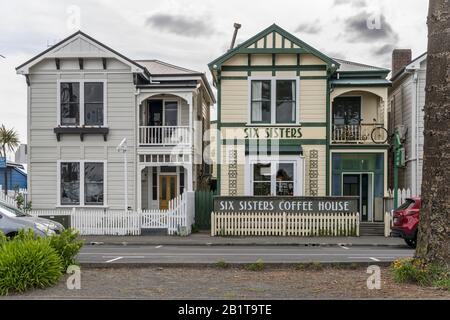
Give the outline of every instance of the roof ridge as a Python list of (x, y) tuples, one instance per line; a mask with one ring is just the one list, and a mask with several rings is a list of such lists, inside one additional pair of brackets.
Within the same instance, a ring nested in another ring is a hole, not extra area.
[(134, 60), (137, 62), (141, 61), (144, 62), (153, 62), (158, 63), (165, 66), (177, 69), (181, 71), (183, 71), (193, 73), (202, 73), (191, 69), (189, 69), (179, 66), (166, 62), (161, 60), (155, 59), (146, 59), (148, 60), (142, 59), (144, 60)]
[(388, 69), (375, 66), (361, 63), (347, 60), (343, 59), (335, 58), (333, 58), (334, 60), (339, 61), (343, 63), (350, 64), (363, 67), (368, 67), (381, 70), (388, 70)]

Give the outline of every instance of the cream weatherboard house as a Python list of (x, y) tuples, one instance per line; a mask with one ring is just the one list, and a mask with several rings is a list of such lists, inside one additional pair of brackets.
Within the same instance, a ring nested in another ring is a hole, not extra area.
[(209, 65), (217, 91), (217, 121), (212, 121), (212, 128), (219, 130), (212, 138), (213, 145), (212, 152), (217, 161), (213, 171), (221, 196), (357, 196), (360, 215), (362, 222), (382, 222), (384, 218), (383, 199), (387, 194), (388, 138), (387, 134), (388, 114), (388, 88), (392, 84), (386, 79), (389, 70), (363, 64), (331, 58), (274, 24), (213, 61)]
[[(184, 191), (193, 191), (206, 182), (209, 170), (202, 160), (203, 150), (206, 146), (202, 135), (209, 127), (209, 108), (216, 101), (204, 74), (155, 60), (132, 60), (79, 31), (44, 51), (17, 68), (17, 73), (25, 76), (28, 87), (28, 137), (29, 141), (28, 164), (29, 171), (28, 180), (29, 199), (35, 209), (76, 208), (97, 208), (122, 209), (125, 202), (124, 194), (128, 194), (128, 204), (131, 209), (166, 209), (168, 201)], [(124, 156), (115, 149), (125, 137), (127, 144), (127, 193), (124, 189)]]

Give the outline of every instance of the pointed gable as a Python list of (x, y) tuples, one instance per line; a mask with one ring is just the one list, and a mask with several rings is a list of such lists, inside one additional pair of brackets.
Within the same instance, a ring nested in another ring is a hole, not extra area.
[(219, 69), (223, 63), (238, 54), (260, 54), (287, 53), (296, 53), (309, 54), (321, 60), (326, 64), (335, 69), (339, 67), (339, 63), (299, 39), (290, 33), (275, 24), (274, 24), (243, 43), (234, 48), (212, 62), (208, 65), (210, 69)]

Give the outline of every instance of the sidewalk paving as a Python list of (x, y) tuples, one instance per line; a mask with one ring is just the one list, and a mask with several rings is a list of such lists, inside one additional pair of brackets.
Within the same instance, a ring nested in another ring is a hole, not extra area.
[(154, 246), (162, 245), (175, 246), (334, 246), (338, 245), (347, 246), (391, 246), (396, 247), (400, 246), (405, 247), (406, 245), (402, 239), (398, 238), (387, 238), (380, 236), (350, 237), (247, 237), (211, 237), (209, 233), (205, 232), (198, 232), (185, 237), (175, 236), (148, 235), (144, 236), (79, 236), (84, 240), (86, 245), (137, 245), (141, 246), (145, 245)]

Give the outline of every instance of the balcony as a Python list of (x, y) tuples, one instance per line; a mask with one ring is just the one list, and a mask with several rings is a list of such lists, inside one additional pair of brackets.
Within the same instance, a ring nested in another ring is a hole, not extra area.
[(384, 124), (380, 123), (372, 123), (370, 124), (346, 125), (333, 125), (332, 140), (333, 143), (342, 144), (386, 144), (388, 140), (388, 131), (384, 128)]
[(189, 126), (139, 126), (139, 142), (140, 146), (187, 146), (191, 144), (191, 131)]

